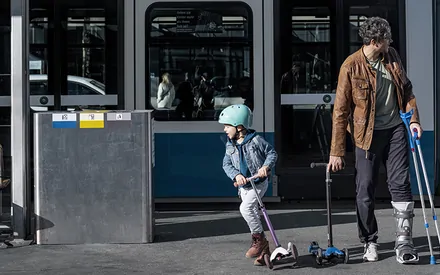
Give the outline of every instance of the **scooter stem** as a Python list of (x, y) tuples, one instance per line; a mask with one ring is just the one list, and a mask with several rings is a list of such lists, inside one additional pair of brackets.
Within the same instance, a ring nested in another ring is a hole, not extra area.
[(326, 171), (326, 183), (327, 211), (327, 217), (328, 237), (328, 247), (333, 247), (332, 225), (332, 218), (331, 201), (332, 197), (331, 196), (331, 184), (332, 180), (330, 176), (330, 171)]

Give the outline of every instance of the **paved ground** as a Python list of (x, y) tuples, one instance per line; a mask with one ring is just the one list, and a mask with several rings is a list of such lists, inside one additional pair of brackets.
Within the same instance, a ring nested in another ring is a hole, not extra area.
[[(195, 274), (271, 274), (265, 267), (254, 267), (251, 260), (243, 257), (250, 243), (247, 228), (238, 211), (226, 211), (183, 211), (159, 212), (157, 220), (157, 237), (155, 243), (140, 245), (89, 245), (67, 246), (40, 246), (34, 245), (0, 250), (0, 274), (48, 274), (52, 275), (75, 274)], [(272, 272), (280, 274), (440, 274), (439, 266), (429, 265), (429, 252), (420, 209), (416, 211), (414, 234), (416, 244), (421, 256), (421, 264), (414, 266), (400, 265), (395, 261), (393, 247), (394, 222), (391, 217), (391, 209), (376, 210), (380, 230), (380, 261), (375, 263), (362, 263), (361, 259), (362, 247), (358, 244), (354, 212), (348, 209), (334, 209), (334, 235), (335, 245), (340, 248), (350, 248), (350, 263), (322, 267), (318, 267), (306, 250), (311, 240), (317, 240), (324, 246), (326, 242), (326, 217), (324, 209), (297, 209), (293, 209), (282, 209), (269, 211), (280, 240), (284, 246), (289, 241), (293, 241), (299, 249), (300, 263), (296, 269), (280, 269)], [(435, 257), (440, 259), (438, 241), (435, 235), (435, 228), (431, 222), (432, 241), (435, 246)]]

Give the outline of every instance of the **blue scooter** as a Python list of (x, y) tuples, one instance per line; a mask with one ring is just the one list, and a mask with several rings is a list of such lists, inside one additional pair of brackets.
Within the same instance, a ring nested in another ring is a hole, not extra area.
[[(321, 248), (317, 242), (313, 241), (309, 247), (308, 251), (316, 257), (316, 261), (318, 265), (322, 265), (323, 260), (326, 260), (328, 263), (334, 259), (342, 260), (346, 264), (348, 263), (349, 257), (348, 249), (345, 248), (341, 250), (333, 246), (332, 226), (331, 200), (331, 181), (330, 172), (326, 170), (326, 189), (327, 211), (327, 218), (328, 226), (327, 224), (328, 232), (328, 247), (325, 249)], [(327, 168), (327, 163), (311, 163), (311, 168), (319, 167), (323, 167)]]

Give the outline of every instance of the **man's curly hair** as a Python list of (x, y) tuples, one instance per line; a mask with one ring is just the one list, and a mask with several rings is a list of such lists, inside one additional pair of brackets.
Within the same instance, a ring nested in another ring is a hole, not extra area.
[(370, 17), (360, 26), (359, 31), (359, 36), (362, 38), (364, 45), (369, 45), (373, 39), (378, 43), (382, 42), (386, 40), (392, 41), (391, 36), (391, 28), (387, 20), (379, 17)]

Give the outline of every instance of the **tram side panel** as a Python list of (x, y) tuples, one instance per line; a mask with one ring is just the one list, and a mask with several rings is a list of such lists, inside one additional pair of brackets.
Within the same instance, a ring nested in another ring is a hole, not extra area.
[[(433, 86), (433, 41), (432, 30), (433, 26), (432, 13), (432, 4), (430, 1), (424, 2), (413, 0), (406, 0), (406, 37), (407, 59), (407, 73), (413, 85), (413, 90), (416, 97), (421, 121), (424, 132), (421, 140), (421, 144), (430, 185), (431, 193), (435, 193), (434, 178), (435, 173), (434, 164), (435, 155), (434, 144), (435, 140), (434, 135), (434, 121)], [(419, 195), (413, 162), (412, 158), (410, 161), (412, 194)], [(426, 196), (426, 188), (424, 187), (423, 191)], [(420, 32), (423, 28), (424, 32)]]

